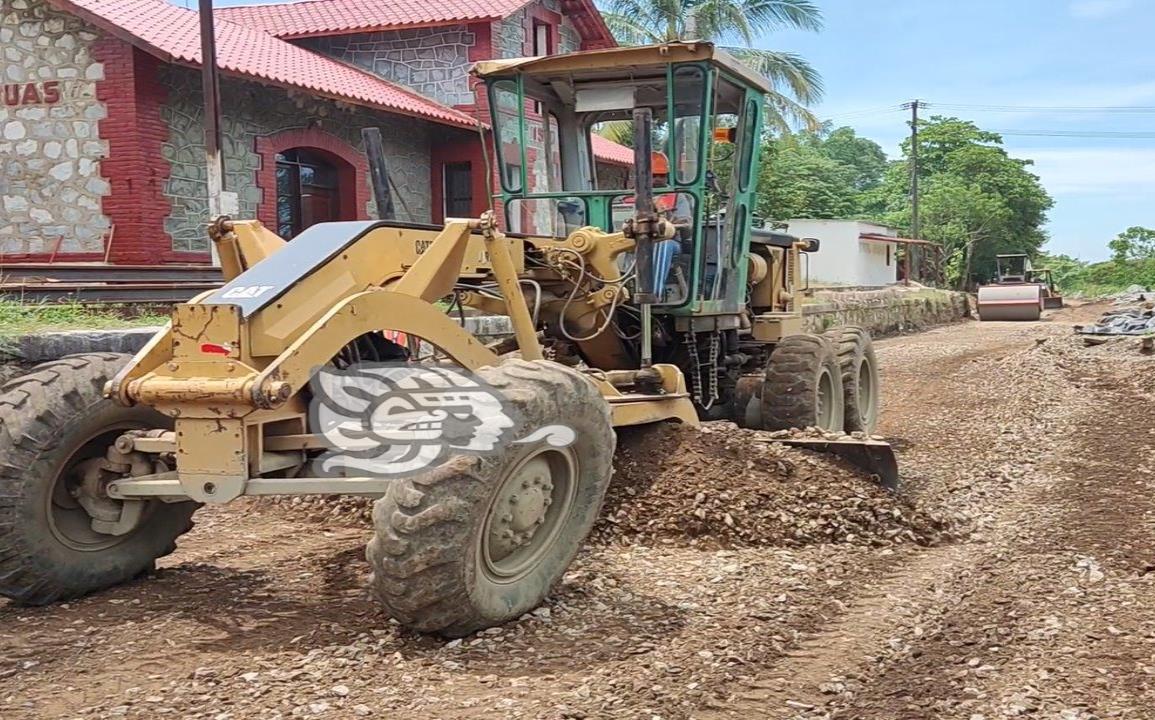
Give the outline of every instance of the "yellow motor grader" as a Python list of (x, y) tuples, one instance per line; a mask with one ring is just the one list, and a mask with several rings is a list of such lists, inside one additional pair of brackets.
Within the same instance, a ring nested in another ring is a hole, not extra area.
[[(492, 212), (435, 227), (388, 220), (315, 224), (288, 243), (256, 221), (217, 218), (210, 227), (226, 283), (174, 309), (170, 323), (132, 358), (113, 354), (73, 356), (40, 366), (4, 386), (0, 401), (0, 593), (21, 603), (40, 604), (71, 598), (130, 579), (172, 550), (201, 503), (226, 503), (241, 496), (358, 494), (375, 497), (373, 538), (367, 552), (375, 594), (400, 624), (455, 636), (514, 618), (538, 605), (567, 568), (595, 520), (611, 477), (616, 426), (729, 418), (746, 427), (860, 431), (853, 439), (794, 440), (845, 455), (892, 481), (896, 471), (888, 445), (868, 439), (877, 418), (879, 384), (870, 338), (854, 327), (819, 336), (802, 332), (799, 258), (818, 243), (759, 228), (753, 214), (766, 81), (707, 43), (678, 43), (482, 63), (473, 70), (489, 87), (501, 223)], [(597, 181), (590, 133), (621, 121), (633, 124), (636, 164), (633, 183)], [(466, 330), (456, 307), (509, 316), (514, 337), (488, 344)]]

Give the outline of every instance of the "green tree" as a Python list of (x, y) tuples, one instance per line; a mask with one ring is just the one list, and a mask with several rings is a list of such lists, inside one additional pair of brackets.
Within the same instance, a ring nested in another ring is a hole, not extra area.
[(1062, 292), (1075, 292), (1085, 284), (1088, 266), (1087, 262), (1062, 254), (1056, 254), (1041, 252), (1034, 262), (1041, 268), (1046, 268), (1050, 270), (1054, 281)]
[(1107, 244), (1112, 251), (1114, 261), (1121, 262), (1133, 260), (1155, 259), (1155, 230), (1139, 226), (1133, 226), (1118, 235)]
[[(1010, 252), (1037, 253), (1047, 238), (1043, 229), (1047, 212), (1054, 203), (1030, 168), (1031, 161), (1009, 157), (998, 134), (979, 129), (973, 122), (935, 116), (919, 125), (920, 235), (941, 244), (944, 248), (948, 278), (960, 289), (994, 275), (996, 254)], [(902, 145), (903, 159), (891, 163), (880, 186), (865, 194), (862, 205), (865, 213), (881, 222), (910, 231), (911, 223), (909, 158), (911, 146), (908, 139)]]
[[(822, 25), (820, 10), (812, 0), (604, 0), (602, 14), (615, 37), (624, 44), (637, 45), (695, 39), (716, 42), (750, 67), (768, 78), (775, 91), (768, 99), (767, 125), (785, 131), (793, 121), (816, 129), (818, 120), (805, 107), (821, 98), (822, 82), (819, 74), (806, 60), (796, 54), (752, 48), (756, 35), (775, 29), (788, 28), (818, 31)], [(740, 46), (726, 45), (736, 41)]]
[(840, 127), (819, 138), (820, 147), (824, 155), (843, 166), (851, 169), (854, 188), (859, 191), (866, 191), (878, 186), (881, 182), (887, 163), (886, 155), (880, 146), (871, 140), (857, 136), (851, 127)]
[(758, 214), (773, 220), (788, 220), (792, 217), (812, 217), (825, 218), (848, 217), (854, 215), (858, 205), (854, 181), (854, 170), (829, 158), (818, 148), (795, 142), (771, 141), (763, 146), (757, 208)]
[(856, 215), (859, 207), (860, 183), (878, 183), (881, 172), (872, 179), (867, 175), (863, 165), (855, 165), (845, 151), (849, 141), (861, 141), (869, 153), (883, 155), (880, 147), (868, 140), (853, 137), (853, 130), (843, 128), (825, 137), (814, 132), (767, 138), (763, 144), (757, 207), (758, 214), (769, 219), (784, 220), (791, 218), (848, 218)]

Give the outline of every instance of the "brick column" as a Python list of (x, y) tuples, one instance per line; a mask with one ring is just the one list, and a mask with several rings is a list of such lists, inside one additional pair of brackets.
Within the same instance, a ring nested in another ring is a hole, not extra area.
[(110, 262), (114, 264), (156, 264), (167, 261), (208, 261), (208, 254), (173, 253), (171, 239), (164, 229), (164, 221), (172, 209), (164, 190), (171, 169), (160, 149), (169, 136), (160, 111), (167, 97), (166, 89), (159, 83), (157, 76), (159, 60), (118, 39), (106, 37), (94, 42), (92, 56), (104, 65), (104, 79), (97, 83), (97, 97), (106, 107), (107, 117), (99, 122), (100, 137), (109, 143), (108, 157), (100, 162), (101, 174), (110, 183), (111, 193), (103, 199), (102, 209), (112, 226)]

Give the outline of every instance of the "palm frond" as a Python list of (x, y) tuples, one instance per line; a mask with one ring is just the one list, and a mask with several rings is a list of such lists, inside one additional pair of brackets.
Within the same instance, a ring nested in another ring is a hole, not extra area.
[(594, 129), (597, 134), (618, 144), (633, 147), (634, 127), (633, 120), (613, 120), (599, 123)]
[(779, 134), (788, 134), (800, 127), (812, 132), (816, 131), (820, 126), (818, 118), (806, 107), (785, 94), (775, 92), (767, 95), (765, 119), (764, 124), (766, 128)]
[(811, 0), (730, 0), (739, 7), (744, 17), (748, 19), (749, 24), (762, 30), (782, 29), (787, 28), (812, 31), (819, 31), (823, 27), (822, 14), (818, 6)]
[(620, 43), (627, 45), (644, 45), (663, 42), (664, 37), (656, 33), (648, 24), (635, 17), (608, 12), (603, 12), (602, 16), (611, 32)]
[(802, 104), (812, 104), (821, 98), (824, 90), (820, 74), (803, 58), (797, 54), (770, 50), (734, 47), (726, 47), (725, 49), (749, 67), (767, 77), (773, 86), (779, 90), (788, 91)]
[(736, 36), (749, 46), (754, 40), (754, 34), (746, 16), (741, 11), (740, 3), (733, 0), (705, 0), (694, 6), (692, 12), (695, 23), (696, 37), (706, 40), (716, 41), (725, 37)]

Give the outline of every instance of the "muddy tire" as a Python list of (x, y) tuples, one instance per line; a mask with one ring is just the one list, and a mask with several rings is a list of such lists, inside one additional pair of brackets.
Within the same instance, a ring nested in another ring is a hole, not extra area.
[(874, 432), (878, 420), (880, 380), (877, 363), (870, 335), (863, 327), (847, 326), (831, 330), (824, 334), (834, 346), (840, 367), (845, 409), (844, 418), (844, 428), (846, 432), (860, 431), (869, 434)]
[(502, 394), (516, 424), (503, 437), (518, 440), (548, 425), (561, 424), (574, 430), (574, 444), (558, 449), (544, 440), (505, 446), (504, 452), (482, 456), (461, 455), (430, 471), (391, 483), (387, 494), (375, 503), (373, 514), (375, 536), (367, 548), (374, 593), (393, 618), (410, 629), (457, 637), (519, 617), (539, 604), (565, 572), (597, 518), (611, 476), (615, 439), (608, 406), (593, 383), (576, 372), (547, 361), (510, 360), (495, 368), (482, 369), (478, 374)]
[(814, 335), (794, 335), (785, 338), (775, 346), (766, 369), (761, 396), (761, 421), (765, 430), (814, 427), (830, 431), (842, 431), (844, 422), (844, 408), (840, 368), (832, 345), (825, 338)]
[(191, 528), (191, 517), (198, 505), (192, 502), (167, 504), (158, 500), (148, 501), (136, 526), (121, 535), (108, 535), (92, 530), (90, 516), (68, 491), (75, 487), (78, 463), (104, 455), (108, 445), (125, 430), (171, 427), (171, 420), (146, 407), (124, 408), (102, 397), (103, 386), (128, 360), (130, 356), (109, 353), (71, 356), (35, 367), (31, 372), (0, 387), (0, 594), (22, 604), (39, 605), (80, 596), (130, 579), (153, 568), (155, 559), (174, 551), (176, 538)]

